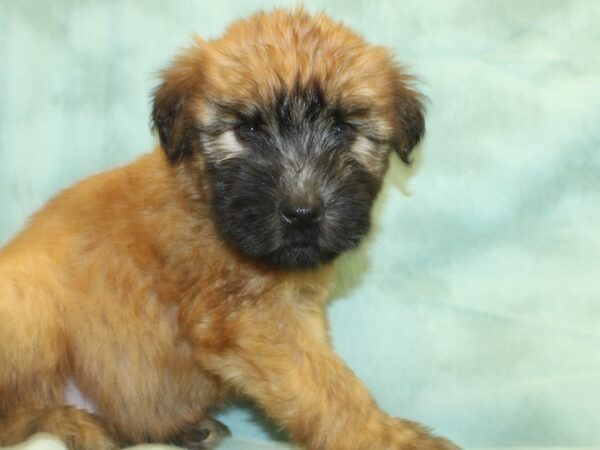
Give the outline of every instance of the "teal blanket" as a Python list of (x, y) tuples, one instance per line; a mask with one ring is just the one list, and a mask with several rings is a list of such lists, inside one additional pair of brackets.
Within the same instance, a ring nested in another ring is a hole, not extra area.
[[(334, 346), (372, 391), (379, 404), (390, 413), (421, 421), (466, 447), (517, 446), (600, 446), (600, 1), (586, 0), (324, 0), (305, 2), (308, 10), (324, 9), (379, 44), (390, 46), (420, 79), (419, 87), (428, 95), (427, 134), (412, 169), (395, 162), (375, 213), (375, 230), (363, 249), (341, 260), (338, 286), (329, 306)], [(155, 74), (194, 32), (207, 38), (219, 34), (230, 20), (260, 8), (297, 4), (296, 0), (207, 2), (178, 0), (82, 1), (4, 1), (0, 1), (0, 242), (5, 242), (24, 224), (25, 218), (62, 188), (87, 175), (131, 160), (156, 142), (148, 129), (149, 95), (156, 82)], [(222, 418), (236, 434), (266, 441), (280, 437), (247, 405), (224, 411)]]

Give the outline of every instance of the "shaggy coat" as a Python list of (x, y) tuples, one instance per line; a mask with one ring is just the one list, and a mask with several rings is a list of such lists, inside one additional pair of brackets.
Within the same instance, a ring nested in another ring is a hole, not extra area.
[[(379, 409), (364, 386), (330, 348), (324, 306), (332, 282), (334, 257), (358, 244), (369, 228), (369, 211), (385, 174), (390, 148), (405, 160), (424, 132), (422, 105), (407, 76), (394, 62), (388, 50), (368, 45), (349, 29), (323, 15), (311, 16), (299, 10), (261, 13), (233, 24), (220, 39), (205, 42), (199, 39), (167, 68), (154, 98), (153, 118), (162, 146), (131, 164), (92, 177), (61, 193), (32, 218), (26, 228), (0, 251), (0, 445), (12, 445), (41, 430), (58, 435), (72, 449), (106, 450), (141, 442), (168, 442), (192, 448), (214, 448), (227, 430), (208, 415), (234, 395), (248, 396), (289, 433), (293, 441), (311, 450), (455, 449), (449, 441), (434, 437), (415, 423), (389, 417)], [(65, 397), (75, 388), (86, 396), (91, 412), (65, 405)]]

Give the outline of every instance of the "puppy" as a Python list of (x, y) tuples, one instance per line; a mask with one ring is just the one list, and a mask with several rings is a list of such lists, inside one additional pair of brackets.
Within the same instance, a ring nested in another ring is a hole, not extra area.
[[(130, 164), (85, 180), (55, 197), (0, 254), (0, 445), (13, 445), (35, 432), (50, 432), (63, 439), (71, 450), (106, 450), (143, 442), (167, 442), (193, 449), (214, 449), (228, 430), (208, 414), (237, 393), (250, 398), (288, 431), (293, 441), (311, 450), (456, 449), (450, 442), (433, 436), (417, 424), (387, 416), (377, 406), (363, 384), (331, 350), (324, 311), (336, 256), (358, 245), (369, 228), (371, 206), (381, 186), (391, 148), (405, 161), (425, 132), (421, 100), (387, 50), (367, 44), (351, 30), (323, 15), (310, 16), (301, 9), (258, 14), (233, 24), (219, 40), (198, 41), (175, 59), (155, 93), (152, 117), (160, 138), (160, 148)], [(69, 407), (65, 399), (75, 389), (83, 394), (91, 411)]]

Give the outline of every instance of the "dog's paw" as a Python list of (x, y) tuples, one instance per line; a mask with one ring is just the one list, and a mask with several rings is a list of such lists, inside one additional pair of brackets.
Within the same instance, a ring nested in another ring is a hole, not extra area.
[(222, 423), (212, 418), (208, 418), (195, 427), (182, 434), (177, 440), (176, 444), (181, 446), (189, 450), (213, 450), (220, 444), (223, 439), (231, 434), (228, 428)]
[(462, 450), (457, 445), (447, 439), (430, 435), (425, 435), (411, 441), (405, 445), (401, 446), (400, 450)]
[(440, 437), (433, 434), (426, 428), (417, 423), (405, 420), (395, 419), (393, 425), (396, 444), (389, 447), (382, 447), (396, 450), (462, 450), (456, 444), (445, 438)]

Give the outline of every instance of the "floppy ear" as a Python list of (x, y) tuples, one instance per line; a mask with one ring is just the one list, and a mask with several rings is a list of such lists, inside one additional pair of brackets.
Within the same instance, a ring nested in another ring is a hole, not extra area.
[(395, 102), (396, 122), (397, 127), (393, 141), (393, 147), (403, 162), (410, 164), (410, 155), (415, 146), (419, 143), (425, 132), (424, 107), (423, 108), (422, 96), (410, 87), (405, 82), (407, 78), (399, 75), (396, 84)]
[(198, 132), (194, 124), (192, 116), (189, 111), (191, 98), (198, 84), (199, 71), (197, 69), (197, 56), (189, 55), (184, 55), (175, 61), (171, 67), (162, 73), (162, 82), (154, 92), (152, 118), (153, 126), (158, 132), (161, 145), (171, 162), (175, 162), (192, 153)]

